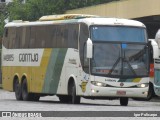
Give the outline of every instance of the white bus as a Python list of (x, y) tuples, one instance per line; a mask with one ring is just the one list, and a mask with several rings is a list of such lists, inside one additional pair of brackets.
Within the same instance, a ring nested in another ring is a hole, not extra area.
[(154, 60), (154, 91), (157, 96), (160, 96), (160, 29), (159, 29), (156, 34), (155, 41), (153, 38), (152, 42), (153, 52), (154, 58), (153, 56)]
[(57, 95), (61, 102), (70, 102), (74, 104), (80, 103), (80, 99), (81, 97), (93, 99), (120, 99), (120, 104), (124, 106), (128, 106), (128, 98), (146, 98), (148, 94), (149, 82), (149, 46), (145, 26), (140, 22), (132, 20), (112, 18), (106, 18), (89, 15), (66, 14), (62, 15), (56, 15), (44, 16), (37, 21), (33, 22), (29, 22), (17, 21), (9, 23), (5, 26), (2, 48), (2, 81), (4, 90), (15, 91), (16, 100), (39, 100), (40, 96), (49, 95)]

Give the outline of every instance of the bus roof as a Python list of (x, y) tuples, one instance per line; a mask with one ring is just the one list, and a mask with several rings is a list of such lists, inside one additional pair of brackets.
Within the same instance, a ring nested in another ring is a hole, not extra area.
[(75, 19), (88, 18), (99, 17), (95, 15), (79, 14), (63, 14), (61, 15), (53, 15), (43, 16), (38, 20), (41, 21), (48, 21), (61, 20)]
[(29, 22), (21, 21), (17, 21), (19, 22), (15, 21), (11, 22), (5, 25), (5, 27), (12, 27), (16, 26), (14, 27), (25, 26), (34, 26), (43, 25), (52, 24), (69, 23), (85, 23), (89, 26), (92, 25), (111, 25), (116, 26), (114, 25), (127, 26), (133, 26), (140, 27), (144, 27), (146, 26), (142, 23), (138, 21), (125, 19), (115, 18), (108, 18), (100, 17), (92, 15), (87, 15), (83, 14), (85, 15), (77, 14), (66, 14), (64, 15), (56, 15), (44, 16), (39, 19), (39, 21)]

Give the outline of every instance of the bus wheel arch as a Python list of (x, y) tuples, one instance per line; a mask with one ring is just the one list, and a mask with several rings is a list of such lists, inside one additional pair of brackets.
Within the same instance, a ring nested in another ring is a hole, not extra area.
[(19, 79), (19, 78), (16, 74), (13, 79), (13, 91), (15, 92), (15, 96), (17, 100), (22, 100), (22, 92), (21, 85)]
[(141, 101), (147, 101), (151, 100), (155, 95), (156, 97), (154, 90), (154, 86), (152, 82), (149, 82), (149, 88), (147, 98), (133, 98), (134, 100)]
[(21, 85), (26, 78), (27, 81), (27, 79), (26, 75), (23, 75), (21, 79)]
[(17, 81), (20, 83), (18, 75), (15, 75), (13, 79), (13, 92), (15, 92), (15, 85)]
[(68, 82), (68, 94), (70, 98), (70, 102), (73, 104), (79, 104), (80, 102), (80, 96), (77, 96), (77, 89), (75, 79), (72, 77), (71, 76)]

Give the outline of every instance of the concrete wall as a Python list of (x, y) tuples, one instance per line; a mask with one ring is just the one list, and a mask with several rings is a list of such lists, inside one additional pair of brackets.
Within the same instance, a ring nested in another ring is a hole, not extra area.
[(90, 14), (104, 16), (111, 17), (128, 18), (136, 18), (155, 15), (160, 15), (160, 0), (122, 0), (120, 1), (103, 4), (98, 5), (94, 6), (88, 7), (77, 9), (67, 11), (66, 13), (71, 14), (71, 13), (76, 14)]

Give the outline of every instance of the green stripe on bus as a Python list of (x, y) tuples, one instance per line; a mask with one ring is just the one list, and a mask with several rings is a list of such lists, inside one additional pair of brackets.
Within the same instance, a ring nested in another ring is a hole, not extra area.
[(45, 79), (44, 82), (43, 91), (42, 91), (43, 93), (56, 94), (57, 92), (57, 90), (61, 74), (62, 68), (64, 63), (64, 59), (66, 55), (67, 49), (62, 48), (64, 49), (62, 49), (56, 48), (52, 50), (51, 55), (48, 66), (46, 73)]

